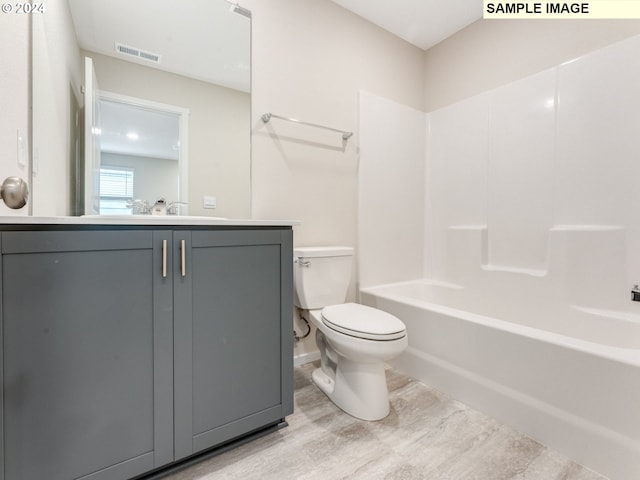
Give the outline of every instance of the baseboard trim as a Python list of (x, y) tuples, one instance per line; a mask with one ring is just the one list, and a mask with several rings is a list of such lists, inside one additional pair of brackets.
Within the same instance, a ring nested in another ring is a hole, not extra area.
[(298, 367), (312, 362), (320, 359), (320, 351), (315, 351), (313, 352), (305, 353), (294, 356), (294, 367)]

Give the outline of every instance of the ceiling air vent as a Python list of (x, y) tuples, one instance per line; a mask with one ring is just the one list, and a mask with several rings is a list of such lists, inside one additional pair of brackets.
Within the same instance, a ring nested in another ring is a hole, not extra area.
[(132, 57), (134, 57), (145, 60), (155, 63), (161, 63), (161, 55), (154, 53), (146, 51), (133, 47), (118, 43), (116, 43), (115, 48), (118, 53)]

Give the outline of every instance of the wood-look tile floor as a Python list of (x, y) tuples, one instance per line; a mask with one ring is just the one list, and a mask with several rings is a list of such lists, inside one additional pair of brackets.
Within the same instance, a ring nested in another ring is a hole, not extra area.
[(602, 477), (489, 417), (470, 408), (423, 384), (393, 370), (386, 370), (390, 393), (391, 414), (380, 422), (364, 422), (345, 414), (312, 384), (311, 373), (316, 365), (310, 364), (295, 369), (295, 413), (287, 418), (288, 427), (164, 478), (171, 480), (266, 480), (270, 479), (289, 480), (379, 479), (392, 480), (410, 479), (453, 480), (607, 480)]

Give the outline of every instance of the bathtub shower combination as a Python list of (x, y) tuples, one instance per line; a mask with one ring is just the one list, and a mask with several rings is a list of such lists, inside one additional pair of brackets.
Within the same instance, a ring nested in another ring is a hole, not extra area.
[(361, 303), (390, 312), (406, 324), (409, 348), (391, 364), (421, 381), (499, 419), (574, 460), (614, 480), (640, 480), (640, 302), (631, 300), (635, 283), (640, 285), (640, 170), (638, 133), (640, 129), (640, 35), (588, 53), (584, 56), (425, 113), (361, 91), (360, 97), (358, 185), (358, 277)]
[[(598, 270), (603, 277), (622, 260), (615, 252), (623, 252), (624, 230), (613, 227), (555, 227), (550, 234), (550, 269), (545, 273), (502, 270), (482, 264), (482, 246), (486, 239), (486, 228), (469, 226), (450, 228), (450, 241), (457, 246), (459, 270), (450, 274), (464, 281), (464, 285), (427, 280), (397, 283), (361, 289), (361, 302), (394, 314), (406, 324), (410, 347), (392, 364), (421, 381), (497, 418), (579, 462), (616, 480), (640, 479), (640, 314), (630, 311), (628, 298), (605, 309), (592, 307), (592, 282)], [(465, 273), (463, 265), (477, 265)], [(581, 278), (575, 278), (575, 271), (582, 272)], [(584, 271), (588, 263), (594, 272)]]

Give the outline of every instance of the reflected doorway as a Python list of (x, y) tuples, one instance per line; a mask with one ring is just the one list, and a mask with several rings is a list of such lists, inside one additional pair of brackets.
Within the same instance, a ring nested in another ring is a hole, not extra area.
[(175, 203), (177, 212), (182, 215), (188, 214), (187, 197), (187, 133), (188, 109), (102, 91), (100, 95), (100, 174), (99, 189), (100, 215), (118, 215), (142, 213), (133, 205), (138, 200), (146, 202), (151, 206), (160, 198), (166, 199), (167, 204)]

